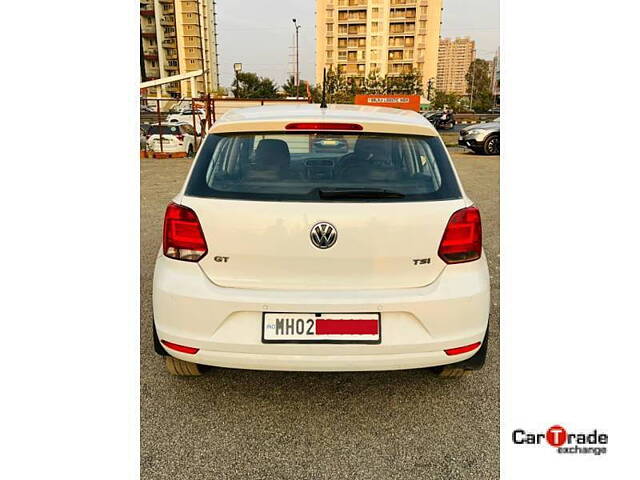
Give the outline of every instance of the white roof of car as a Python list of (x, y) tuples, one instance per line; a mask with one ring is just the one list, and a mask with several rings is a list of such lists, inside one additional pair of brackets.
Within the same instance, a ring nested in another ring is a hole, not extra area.
[(437, 132), (430, 123), (421, 115), (413, 111), (384, 107), (375, 107), (352, 105), (330, 105), (326, 108), (320, 108), (318, 104), (308, 104), (297, 103), (289, 105), (278, 105), (238, 108), (229, 111), (216, 121), (210, 130), (210, 133), (223, 133), (257, 131), (283, 131), (288, 123), (353, 123), (362, 125), (364, 132), (387, 133), (394, 133), (437, 136)]

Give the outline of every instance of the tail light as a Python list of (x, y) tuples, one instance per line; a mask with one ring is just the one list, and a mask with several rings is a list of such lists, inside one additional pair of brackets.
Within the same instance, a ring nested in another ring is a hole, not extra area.
[(482, 246), (482, 233), (480, 213), (476, 207), (469, 207), (457, 211), (451, 216), (444, 233), (439, 247), (438, 254), (440, 258), (448, 264), (462, 263), (476, 260), (480, 258)]
[(481, 343), (482, 342), (476, 342), (474, 343), (469, 345), (448, 349), (446, 349), (445, 352), (448, 356), (458, 355), (472, 351), (480, 347)]
[(173, 343), (166, 340), (161, 340), (161, 343), (166, 346), (166, 347), (183, 353), (190, 354), (194, 354), (198, 352), (200, 348), (191, 347)]
[(184, 135), (180, 134), (176, 135), (175, 136), (178, 140), (183, 141), (184, 137)]
[(170, 203), (166, 210), (164, 222), (163, 237), (163, 251), (165, 256), (179, 260), (194, 262), (201, 260), (206, 254), (208, 250), (205, 238), (199, 221), (194, 211), (189, 208), (174, 203)]
[(349, 123), (343, 123), (329, 122), (325, 123), (315, 122), (302, 122), (300, 123), (290, 123), (285, 126), (285, 130), (356, 130), (360, 131), (363, 130), (362, 125)]

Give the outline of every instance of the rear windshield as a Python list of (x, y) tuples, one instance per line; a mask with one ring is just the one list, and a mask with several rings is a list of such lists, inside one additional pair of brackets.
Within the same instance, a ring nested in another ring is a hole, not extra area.
[(456, 199), (462, 196), (443, 144), (438, 137), (374, 134), (290, 133), (271, 132), (209, 135), (201, 149), (185, 192), (188, 196), (256, 200), (292, 201), (411, 201)]
[(180, 134), (179, 126), (175, 126), (163, 125), (161, 126), (155, 125), (151, 126), (148, 132), (148, 135), (160, 135), (158, 134), (167, 135), (175, 135)]

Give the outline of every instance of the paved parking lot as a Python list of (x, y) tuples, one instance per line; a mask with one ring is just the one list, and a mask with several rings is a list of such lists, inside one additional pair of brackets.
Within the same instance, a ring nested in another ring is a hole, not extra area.
[(492, 284), (491, 333), (487, 364), (483, 370), (459, 380), (449, 381), (438, 380), (420, 370), (364, 373), (306, 373), (250, 371), (218, 369), (201, 378), (175, 378), (165, 372), (163, 361), (153, 353), (151, 338), (151, 296), (153, 265), (160, 243), (164, 208), (181, 186), (190, 164), (190, 159), (141, 159), (141, 471), (143, 479), (216, 479), (430, 479), (498, 479), (499, 473), (499, 158), (471, 155), (453, 148), (454, 160), (467, 192), (480, 208), (483, 217), (484, 243), (489, 261)]

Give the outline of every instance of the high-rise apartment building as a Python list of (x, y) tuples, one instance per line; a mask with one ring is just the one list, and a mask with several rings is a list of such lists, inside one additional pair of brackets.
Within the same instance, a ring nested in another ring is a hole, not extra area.
[(142, 40), (142, 52), (144, 63), (143, 80), (158, 79), (201, 69), (205, 70), (205, 74), (197, 78), (195, 92), (191, 92), (191, 82), (187, 80), (165, 84), (148, 90), (148, 96), (165, 96), (177, 98), (203, 95), (217, 89), (219, 84), (217, 56), (217, 47), (215, 23), (215, 0), (140, 0), (140, 20)]
[(500, 89), (500, 54), (499, 49), (493, 59), (492, 83), (492, 92), (495, 98), (495, 100), (499, 105)]
[(442, 6), (442, 0), (316, 0), (316, 83), (322, 82), (323, 68), (332, 68), (360, 82), (372, 71), (377, 71), (382, 75), (399, 75), (417, 69), (422, 75), (425, 92), (430, 78), (435, 78), (437, 73), (437, 62)]
[(466, 75), (472, 62), (475, 60), (475, 42), (467, 37), (453, 39), (444, 38), (440, 40), (438, 56), (438, 61), (436, 85), (436, 90), (448, 93), (455, 93), (461, 95), (466, 95), (468, 88), (466, 79)]

